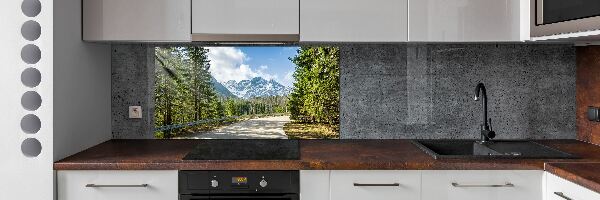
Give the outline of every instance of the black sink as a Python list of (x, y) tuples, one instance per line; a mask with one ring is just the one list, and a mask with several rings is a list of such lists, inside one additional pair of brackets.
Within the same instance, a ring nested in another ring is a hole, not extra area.
[(574, 159), (578, 157), (572, 155), (532, 141), (512, 140), (501, 140), (484, 143), (480, 143), (474, 140), (414, 140), (411, 142), (436, 159), (451, 158), (509, 158), (532, 159)]

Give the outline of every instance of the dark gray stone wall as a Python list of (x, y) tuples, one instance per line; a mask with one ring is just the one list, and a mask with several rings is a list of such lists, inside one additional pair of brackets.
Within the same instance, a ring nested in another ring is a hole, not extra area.
[[(152, 45), (144, 44), (124, 44), (120, 45), (112, 45), (111, 63), (112, 67), (112, 134), (114, 139), (149, 139), (154, 138), (153, 134), (154, 120), (153, 122), (154, 104), (154, 97), (153, 93), (154, 89), (154, 50)], [(138, 106), (142, 106), (143, 119), (130, 119), (128, 113), (129, 106)]]
[[(492, 119), (493, 128), (501, 139), (550, 138), (576, 138), (575, 115), (575, 48), (569, 45), (506, 44), (353, 44), (341, 46), (340, 114), (341, 138), (350, 139), (429, 138), (433, 139), (450, 138), (473, 139), (479, 137), (479, 126), (481, 122), (481, 103), (473, 100), (475, 86), (479, 81), (486, 84), (489, 100), (489, 115)], [(128, 44), (124, 45), (113, 45), (112, 60), (112, 123), (113, 137), (122, 139), (153, 138), (152, 110), (153, 106), (153, 72), (154, 66), (152, 45)], [(128, 105), (142, 105), (144, 114), (144, 119), (128, 119), (127, 111)]]
[(500, 139), (548, 138), (576, 138), (575, 118), (575, 48), (567, 45), (481, 44), (420, 44), (398, 45), (358, 45), (342, 46), (340, 58), (341, 62), (341, 138), (347, 139), (368, 138), (429, 138), (433, 139), (446, 138), (474, 139), (479, 137), (479, 126), (482, 122), (482, 112), (481, 103), (473, 100), (475, 86), (479, 82), (486, 84), (489, 101), (489, 116)]

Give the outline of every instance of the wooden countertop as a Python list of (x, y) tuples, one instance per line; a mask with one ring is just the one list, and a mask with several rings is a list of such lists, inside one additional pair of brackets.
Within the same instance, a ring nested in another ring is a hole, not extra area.
[(54, 163), (54, 170), (545, 170), (600, 193), (600, 174), (596, 172), (600, 167), (600, 146), (575, 140), (537, 140), (536, 142), (570, 153), (582, 159), (448, 159), (435, 160), (407, 140), (300, 140), (300, 160), (181, 160), (185, 155), (194, 148), (199, 140), (111, 140), (103, 143)]
[(545, 170), (549, 172), (567, 180), (575, 183), (596, 192), (600, 193), (600, 162), (581, 163), (571, 162), (567, 162), (565, 163), (546, 163)]
[(544, 169), (544, 163), (553, 162), (600, 162), (600, 146), (574, 140), (542, 140), (536, 142), (571, 153), (582, 158), (577, 160), (545, 159), (450, 159), (436, 160), (406, 140), (300, 140), (300, 160), (181, 160), (196, 144), (198, 140), (110, 140), (57, 162), (53, 165), (55, 170), (312, 170), (324, 169), (333, 170), (368, 170), (375, 169), (390, 170), (394, 169), (415, 170), (492, 170), (513, 169), (540, 170)]

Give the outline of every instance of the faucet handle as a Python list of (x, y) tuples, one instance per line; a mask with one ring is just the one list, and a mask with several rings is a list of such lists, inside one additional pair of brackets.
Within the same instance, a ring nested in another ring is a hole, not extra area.
[(494, 139), (496, 135), (495, 131), (490, 131), (488, 132), (487, 133), (487, 137), (490, 139)]
[(496, 134), (494, 130), (493, 132), (492, 123), (492, 121), (490, 117), (489, 120), (489, 127), (490, 131), (487, 134), (488, 138), (492, 139), (495, 138)]

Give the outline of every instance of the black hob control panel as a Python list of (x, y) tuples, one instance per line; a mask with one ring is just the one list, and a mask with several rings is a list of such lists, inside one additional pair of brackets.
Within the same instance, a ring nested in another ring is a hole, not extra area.
[(179, 193), (182, 194), (295, 194), (299, 193), (299, 171), (202, 171), (193, 170), (189, 171), (179, 171)]

